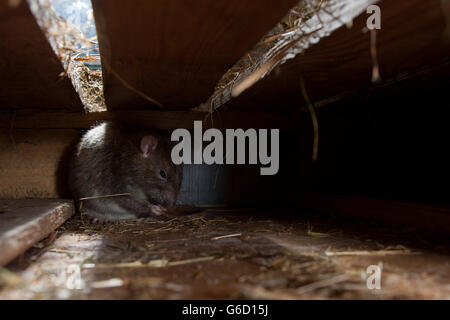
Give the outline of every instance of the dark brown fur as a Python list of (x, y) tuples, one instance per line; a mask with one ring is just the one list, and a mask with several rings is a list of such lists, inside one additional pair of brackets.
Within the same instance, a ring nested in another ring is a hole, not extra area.
[[(77, 147), (72, 164), (70, 174), (70, 184), (72, 195), (78, 205), (80, 198), (129, 193), (134, 195), (87, 200), (82, 200), (82, 210), (93, 218), (104, 220), (117, 220), (147, 217), (160, 213), (159, 209), (174, 205), (181, 185), (182, 177), (182, 167), (174, 165), (171, 160), (171, 144), (169, 136), (152, 130), (133, 130), (108, 122), (96, 126), (89, 130), (81, 139)], [(139, 144), (144, 136), (151, 136), (157, 138), (157, 145), (155, 149), (146, 159)], [(167, 177), (163, 179), (160, 173), (163, 169)]]

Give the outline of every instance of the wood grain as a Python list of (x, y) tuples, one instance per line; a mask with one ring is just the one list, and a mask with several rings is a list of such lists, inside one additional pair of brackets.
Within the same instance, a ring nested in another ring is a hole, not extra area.
[(51, 48), (45, 36), (37, 24), (25, 0), (16, 8), (10, 8), (7, 1), (1, 1), (0, 6), (0, 109), (5, 108), (10, 109), (25, 108), (83, 110), (82, 104), (70, 81), (67, 77), (59, 77), (63, 70), (61, 63)]
[[(375, 86), (371, 83), (372, 63), (370, 52), (370, 32), (364, 32), (368, 15), (363, 13), (353, 23), (353, 28), (342, 27), (332, 34), (293, 59), (278, 67), (277, 72), (273, 72), (228, 104), (231, 110), (265, 110), (298, 108), (305, 105), (300, 86), (300, 78), (303, 78), (310, 99), (314, 102), (340, 96), (350, 91), (357, 91)], [(382, 80), (388, 80), (398, 78), (423, 67), (444, 60), (450, 53), (450, 39), (446, 31), (447, 26), (440, 0), (401, 0), (393, 1), (385, 0), (380, 2), (382, 26), (377, 32), (377, 54)], [(417, 81), (416, 87), (427, 85), (426, 81)], [(442, 75), (441, 79), (449, 80), (448, 75)]]
[(401, 231), (411, 227), (422, 231), (426, 230), (436, 233), (445, 234), (450, 232), (450, 205), (429, 205), (417, 203), (353, 195), (341, 195), (321, 193), (309, 193), (301, 193), (298, 199), (299, 207), (309, 210), (345, 217), (364, 219), (367, 221), (375, 220), (382, 221), (388, 224), (402, 227)]
[(73, 212), (73, 206), (72, 201), (64, 200), (0, 200), (0, 266), (5, 265), (24, 252), (34, 244), (47, 236), (62, 224), (66, 220), (72, 216)]
[(28, 198), (57, 198), (62, 195), (67, 196), (67, 182), (66, 178), (70, 156), (71, 148), (76, 142), (80, 134), (78, 130), (12, 130), (0, 129), (0, 198), (9, 198), (13, 199)]
[(177, 108), (181, 109), (192, 108), (206, 101), (213, 92), (214, 87), (222, 75), (281, 19), (297, 1), (293, 0), (272, 1), (268, 0), (213, 0), (155, 0), (151, 1), (141, 0), (131, 2), (119, 0), (94, 0), (93, 4), (102, 59), (105, 87), (105, 97), (109, 109), (146, 108), (154, 108), (154, 105), (128, 89), (124, 85), (111, 71), (116, 73), (129, 84), (162, 104), (168, 109)]
[(132, 126), (150, 127), (162, 130), (170, 130), (178, 128), (193, 128), (194, 121), (203, 121), (205, 128), (213, 126), (220, 128), (276, 128), (293, 129), (299, 126), (298, 118), (300, 112), (285, 113), (281, 114), (277, 112), (222, 112), (221, 110), (213, 114), (212, 119), (209, 113), (180, 111), (136, 110), (128, 110), (109, 112), (88, 113), (56, 111), (51, 112), (34, 110), (18, 110), (14, 112), (0, 112), (0, 128), (4, 128), (29, 129), (33, 128), (46, 129), (81, 129), (88, 128), (101, 121), (112, 121), (116, 120), (124, 122)]

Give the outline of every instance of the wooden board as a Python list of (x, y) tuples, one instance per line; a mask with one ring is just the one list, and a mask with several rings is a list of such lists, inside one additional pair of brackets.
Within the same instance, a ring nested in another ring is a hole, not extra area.
[(129, 84), (169, 108), (192, 108), (206, 101), (213, 92), (214, 87), (222, 75), (281, 19), (297, 1), (293, 0), (230, 0), (226, 1), (222, 0), (155, 0), (151, 1), (141, 0), (131, 2), (120, 0), (94, 0), (93, 4), (103, 65), (106, 103), (110, 109), (143, 108), (154, 108), (154, 105), (128, 89), (111, 71), (117, 74)]
[(27, 108), (54, 109), (83, 110), (82, 104), (69, 79), (60, 75), (64, 71), (61, 63), (51, 48), (45, 36), (42, 32), (29, 9), (26, 1), (22, 1), (18, 7), (13, 8), (8, 5), (8, 1), (1, 1), (0, 6), (0, 109)]
[(419, 230), (431, 232), (435, 234), (448, 234), (450, 231), (450, 205), (430, 205), (408, 202), (382, 199), (360, 196), (313, 193), (302, 193), (298, 199), (298, 204), (300, 208), (343, 217), (358, 219), (364, 219), (369, 223), (376, 220), (381, 221), (394, 226), (400, 226), (405, 229), (412, 228)]
[[(330, 99), (335, 100), (346, 93), (372, 87), (371, 79), (373, 66), (370, 51), (370, 32), (363, 32), (369, 15), (364, 13), (354, 20), (351, 30), (344, 26), (308, 49), (302, 54), (280, 66), (273, 72), (228, 104), (232, 110), (265, 110), (297, 108), (305, 105), (300, 85), (300, 77), (303, 77), (308, 95), (313, 102), (321, 102)], [(377, 30), (377, 53), (381, 76), (384, 81), (400, 80), (406, 75), (426, 66), (438, 63), (450, 54), (450, 38), (447, 29), (446, 17), (440, 0), (404, 0), (392, 1), (386, 0), (378, 3), (381, 9), (381, 30)], [(417, 88), (428, 84), (425, 82), (417, 82)], [(441, 79), (449, 79), (448, 75), (443, 75)]]
[(34, 244), (47, 236), (62, 224), (66, 220), (72, 216), (73, 212), (73, 206), (72, 201), (62, 200), (0, 200), (0, 266), (7, 264)]
[(53, 111), (49, 112), (33, 110), (34, 109), (26, 110), (22, 109), (14, 112), (0, 112), (0, 128), (33, 129), (51, 129), (88, 128), (101, 121), (110, 121), (119, 120), (127, 123), (133, 126), (150, 127), (162, 130), (171, 130), (179, 128), (193, 128), (194, 121), (203, 121), (203, 127), (234, 128), (269, 128), (292, 129), (299, 127), (298, 119), (299, 112), (288, 113), (264, 112), (223, 112), (220, 110), (214, 113), (212, 120), (209, 113), (199, 112), (173, 111), (143, 110), (128, 110), (109, 112), (84, 113), (76, 112)]
[(67, 173), (70, 156), (71, 148), (77, 141), (80, 134), (78, 130), (12, 130), (0, 129), (0, 198), (57, 198), (63, 196), (68, 198), (67, 187)]
[[(85, 300), (110, 299), (156, 300), (261, 299), (357, 299), (450, 299), (448, 242), (445, 238), (422, 241), (421, 237), (409, 232), (398, 235), (398, 229), (369, 226), (363, 221), (345, 225), (341, 219), (330, 219), (305, 212), (282, 209), (266, 210), (219, 210), (209, 209), (201, 214), (157, 221), (126, 221), (105, 225), (93, 224), (77, 215), (64, 224), (53, 242), (45, 241), (46, 247), (29, 250), (20, 262), (7, 265), (11, 281), (5, 281), (0, 290), (0, 299), (81, 299)], [(370, 290), (367, 286), (369, 273), (367, 267), (378, 264), (381, 268), (381, 290)], [(181, 308), (167, 308), (164, 312), (167, 318), (180, 318)], [(268, 307), (270, 318), (283, 318), (282, 308)], [(286, 219), (287, 213), (294, 215)], [(142, 306), (149, 309), (147, 302)]]

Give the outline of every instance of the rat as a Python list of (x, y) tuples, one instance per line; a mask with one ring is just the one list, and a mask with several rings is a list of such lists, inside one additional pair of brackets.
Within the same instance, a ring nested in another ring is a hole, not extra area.
[(114, 122), (103, 122), (87, 131), (82, 137), (76, 148), (71, 165), (69, 179), (69, 185), (77, 207), (87, 212), (92, 221), (104, 223), (110, 221), (144, 218), (150, 218), (165, 214), (170, 206), (174, 205), (181, 186), (182, 178), (182, 166), (174, 164), (171, 159), (171, 143), (170, 136), (159, 131), (148, 129), (143, 130), (129, 128)]

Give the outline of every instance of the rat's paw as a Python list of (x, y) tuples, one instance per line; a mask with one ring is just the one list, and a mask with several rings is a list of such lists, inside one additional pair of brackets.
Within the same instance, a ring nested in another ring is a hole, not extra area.
[(167, 213), (167, 209), (165, 207), (158, 205), (151, 205), (149, 209), (151, 213), (152, 213), (157, 216), (163, 215)]
[(104, 225), (109, 223), (112, 221), (105, 219), (95, 218), (91, 218), (91, 223), (96, 224), (100, 224)]

